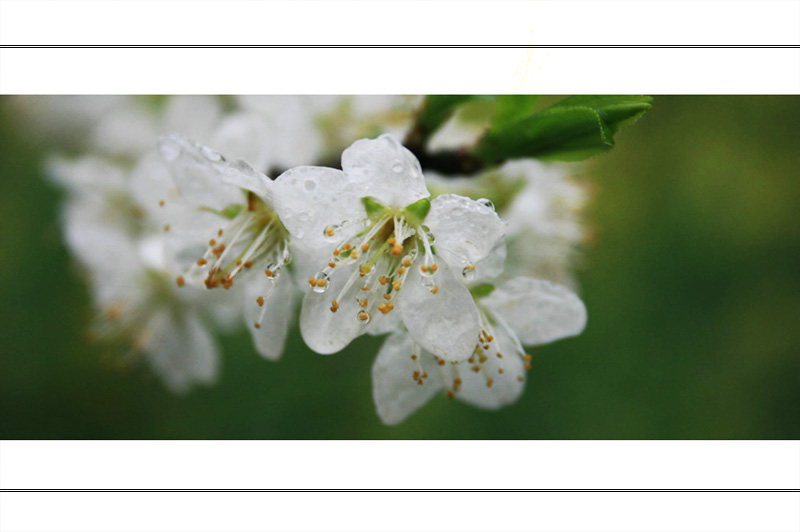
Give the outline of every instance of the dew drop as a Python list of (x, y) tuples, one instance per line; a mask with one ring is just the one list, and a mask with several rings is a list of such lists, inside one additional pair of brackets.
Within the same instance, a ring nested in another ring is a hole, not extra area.
[(329, 286), (329, 275), (323, 271), (321, 271), (316, 274), (314, 278), (316, 282), (315, 286), (313, 287), (313, 291), (317, 293), (322, 293), (326, 292)]
[(226, 159), (218, 152), (212, 149), (205, 146), (201, 146), (200, 149), (201, 154), (210, 162), (222, 162)]
[(159, 150), (162, 158), (167, 162), (173, 162), (177, 160), (181, 153), (181, 148), (179, 144), (171, 139), (167, 138), (159, 142)]
[(323, 237), (327, 240), (332, 241), (336, 239), (336, 231), (341, 227), (336, 224), (332, 224), (327, 226), (323, 230)]
[(435, 240), (435, 236), (431, 231), (429, 227), (423, 224), (420, 228), (425, 234), (427, 238), (429, 244), (433, 244)]
[(495, 210), (495, 207), (492, 201), (487, 198), (481, 198), (476, 201), (479, 203), (486, 207), (487, 207), (493, 211)]
[(468, 265), (463, 268), (461, 273), (463, 278), (468, 281), (474, 279), (476, 275), (475, 268), (474, 266), (470, 266)]
[(403, 170), (403, 164), (399, 161), (395, 161), (392, 167), (392, 171), (396, 173), (401, 173)]
[(358, 319), (362, 324), (366, 324), (370, 322), (371, 317), (369, 313), (364, 310), (360, 310), (357, 315)]
[(265, 272), (268, 271), (272, 274), (267, 276), (269, 280), (274, 284), (280, 276), (281, 269), (279, 265), (273, 262), (269, 262), (265, 267)]

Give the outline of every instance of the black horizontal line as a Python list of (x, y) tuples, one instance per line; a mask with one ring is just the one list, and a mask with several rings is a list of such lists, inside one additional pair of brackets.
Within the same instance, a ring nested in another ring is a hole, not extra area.
[(240, 493), (263, 492), (307, 493), (311, 492), (324, 493), (373, 493), (454, 492), (507, 493), (511, 492), (530, 493), (539, 493), (543, 492), (554, 493), (634, 493), (638, 492), (647, 493), (655, 492), (660, 493), (765, 493), (800, 492), (800, 489), (493, 489), (329, 489), (0, 489), (0, 493), (39, 493), (43, 492), (56, 493), (140, 493), (158, 493), (171, 492), (194, 493)]
[(0, 48), (17, 48), (40, 49), (58, 48), (81, 49), (114, 49), (137, 48), (143, 49), (154, 48), (196, 48), (203, 49), (208, 48), (229, 49), (287, 49), (291, 48), (300, 49), (350, 48), (361, 49), (453, 49), (468, 48), (501, 49), (505, 48), (516, 49), (613, 49), (725, 49), (781, 49), (800, 48), (800, 45), (611, 45), (518, 45), (458, 45), (454, 44), (442, 45), (364, 45), (335, 44), (331, 45), (0, 45)]

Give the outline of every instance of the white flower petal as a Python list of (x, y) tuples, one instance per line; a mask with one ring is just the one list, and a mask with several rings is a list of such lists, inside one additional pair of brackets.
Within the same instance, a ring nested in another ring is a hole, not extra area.
[(251, 114), (238, 113), (224, 119), (218, 127), (210, 144), (229, 157), (248, 161), (257, 170), (266, 172), (270, 159), (270, 152), (273, 148), (270, 143), (270, 137), (263, 120)]
[[(357, 317), (362, 310), (356, 300), (361, 284), (357, 282), (353, 283), (350, 289), (339, 298), (337, 297), (355, 268), (351, 267), (335, 268), (328, 281), (328, 289), (323, 293), (316, 292), (309, 287), (303, 300), (300, 318), (300, 329), (304, 340), (309, 348), (320, 354), (333, 354), (344, 348), (354, 339), (365, 332), (366, 327), (373, 321), (379, 319), (381, 315), (376, 312), (366, 324)], [(334, 299), (340, 306), (335, 313), (330, 310)]]
[(324, 235), (324, 229), (330, 225), (339, 225), (344, 221), (354, 222), (367, 216), (360, 199), (365, 193), (359, 183), (352, 180), (344, 173), (338, 170), (322, 167), (301, 166), (285, 172), (273, 182), (273, 202), (275, 210), (294, 241), (305, 248), (318, 251), (320, 255), (326, 256), (333, 251), (337, 242), (349, 237), (364, 228), (356, 223), (337, 232), (334, 241)]
[(237, 171), (242, 169), (233, 166), (219, 153), (177, 134), (168, 134), (159, 139), (159, 147), (162, 158), (167, 164), (174, 182), (184, 199), (194, 206), (211, 208), (221, 210), (233, 204), (240, 204), (244, 202), (244, 195), (240, 187), (249, 188), (256, 185), (256, 194), (265, 193), (264, 188), (258, 188), (254, 174), (242, 172), (241, 181), (237, 182)]
[(460, 362), (467, 359), (473, 353), (480, 330), (478, 310), (469, 291), (455, 276), (449, 268), (441, 267), (433, 278), (438, 288), (438, 293), (434, 294), (423, 284), (421, 275), (416, 267), (409, 275), (396, 299), (401, 317), (411, 336), (429, 352), (451, 362)]
[(566, 287), (552, 282), (523, 277), (517, 277), (505, 283), (479, 302), (484, 306), (499, 315), (517, 335), (524, 345), (537, 345), (551, 342), (563, 338), (580, 334), (584, 329), (587, 318), (586, 308), (580, 298)]
[(197, 383), (210, 384), (215, 381), (219, 371), (219, 350), (212, 335), (205, 329), (197, 317), (191, 315), (179, 320), (169, 311), (163, 310), (154, 314), (145, 328), (144, 349), (148, 355), (147, 359), (154, 371), (172, 391), (179, 393), (187, 392), (192, 385)]
[(69, 159), (65, 157), (56, 155), (47, 159), (45, 170), (47, 176), (60, 185), (65, 186), (73, 191), (78, 191), (82, 193), (98, 194), (119, 192), (125, 189), (125, 174), (120, 167), (112, 164), (101, 158), (90, 156), (86, 156), (75, 159)]
[(373, 396), (379, 417), (386, 425), (395, 425), (401, 422), (430, 400), (443, 386), (438, 377), (439, 373), (433, 358), (429, 356), (421, 357), (422, 369), (430, 375), (421, 386), (413, 379), (415, 367), (411, 358), (413, 341), (407, 333), (395, 333), (387, 338), (377, 356), (372, 368)]
[[(254, 271), (245, 282), (244, 298), (245, 318), (257, 351), (265, 358), (269, 360), (278, 360), (282, 355), (297, 303), (296, 289), (287, 272), (283, 272), (278, 282), (274, 284), (264, 275)], [(265, 298), (264, 307), (258, 305), (257, 300), (260, 296)], [(260, 329), (254, 326), (255, 322), (260, 322)]]
[(165, 133), (171, 131), (176, 131), (188, 137), (197, 139), (203, 142), (210, 142), (211, 133), (218, 125), (222, 111), (219, 98), (215, 96), (203, 95), (182, 95), (170, 97), (164, 112), (164, 119), (159, 133)]
[(362, 139), (355, 142), (342, 153), (342, 168), (349, 178), (362, 182), (365, 190), (364, 196), (372, 196), (385, 205), (395, 207), (403, 207), (430, 195), (426, 187), (420, 165), (416, 157), (391, 135), (382, 135), (376, 139)]
[[(495, 341), (503, 358), (497, 358), (496, 351), (486, 352), (487, 360), (481, 365), (482, 369), (479, 373), (471, 371), (468, 363), (459, 364), (459, 375), (462, 381), (459, 391), (455, 394), (455, 398), (477, 407), (488, 409), (496, 409), (514, 402), (519, 398), (524, 389), (525, 370), (523, 361), (517, 353), (509, 336), (503, 330), (496, 330)], [(487, 386), (487, 377), (492, 379), (492, 386)], [(503, 368), (503, 374), (499, 373), (499, 368)]]
[(453, 194), (447, 194), (435, 198), (431, 203), (431, 208), (425, 222), (435, 236), (436, 253), (452, 266), (461, 268), (467, 265), (474, 265), (487, 257), (503, 236), (505, 232), (505, 224), (493, 209), (479, 202), (466, 197)]
[(503, 273), (507, 254), (507, 247), (505, 239), (501, 239), (494, 247), (486, 258), (475, 265), (475, 274), (474, 278), (470, 279), (468, 283), (473, 285), (477, 284), (490, 282), (496, 279)]

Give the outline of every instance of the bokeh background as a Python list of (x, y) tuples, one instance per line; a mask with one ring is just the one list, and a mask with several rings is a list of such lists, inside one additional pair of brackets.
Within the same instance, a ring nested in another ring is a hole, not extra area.
[(652, 439), (800, 438), (800, 97), (683, 97), (659, 96), (643, 119), (617, 136), (617, 148), (592, 160), (586, 173), (594, 194), (588, 216), (593, 233), (577, 274), (590, 319), (584, 335), (530, 351), (534, 356), (525, 394), (517, 404), (496, 412), (484, 412), (440, 396), (396, 428), (382, 425), (374, 411), (369, 370), (381, 340), (362, 337), (336, 356), (319, 356), (306, 349), (296, 329), (291, 335), (283, 360), (272, 364), (256, 355), (246, 332), (222, 337), (223, 369), (218, 386), (197, 389), (185, 396), (173, 396), (145, 371), (121, 371), (85, 335), (91, 311), (88, 293), (62, 242), (58, 219), (59, 193), (41, 175), (43, 147), (22, 136), (17, 117), (0, 108), (0, 438), (312, 438), (413, 438)]

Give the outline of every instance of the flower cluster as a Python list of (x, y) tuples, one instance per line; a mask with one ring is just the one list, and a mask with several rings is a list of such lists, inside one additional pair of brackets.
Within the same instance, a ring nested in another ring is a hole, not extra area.
[[(411, 125), (413, 100), (397, 98), (241, 98), (233, 103), (204, 96), (158, 102), (157, 112), (140, 101), (114, 100), (85, 120), (81, 149), (92, 155), (50, 158), (48, 174), (67, 191), (63, 220), (68, 244), (87, 273), (97, 311), (92, 335), (122, 350), (125, 361), (145, 360), (170, 388), (178, 392), (216, 380), (221, 358), (213, 332), (245, 324), (257, 351), (267, 359), (278, 360), (299, 307), (299, 328), (306, 345), (319, 354), (334, 354), (363, 334), (387, 336), (371, 371), (375, 405), (383, 423), (398, 424), (438, 393), (489, 410), (510, 404), (521, 395), (531, 358), (524, 349), (581, 333), (586, 323), (586, 309), (575, 292), (570, 270), (576, 245), (585, 238), (579, 214), (585, 200), (584, 188), (567, 179), (563, 170), (528, 161), (513, 162), (466, 180), (425, 171), (399, 138)], [(302, 165), (323, 161), (329, 166)]]

